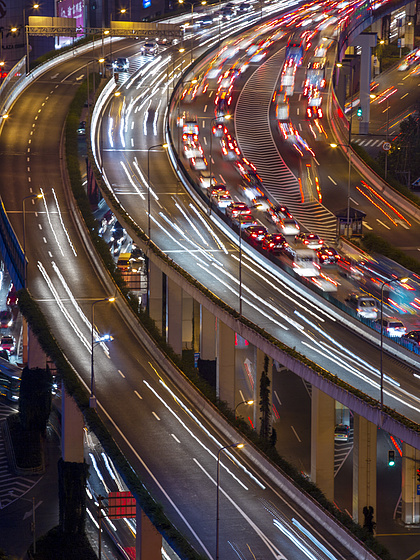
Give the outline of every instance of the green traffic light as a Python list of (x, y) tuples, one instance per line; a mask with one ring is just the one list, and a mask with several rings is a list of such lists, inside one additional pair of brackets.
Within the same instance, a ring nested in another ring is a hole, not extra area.
[(395, 466), (395, 455), (394, 451), (390, 450), (389, 452), (388, 450), (388, 466), (392, 467)]

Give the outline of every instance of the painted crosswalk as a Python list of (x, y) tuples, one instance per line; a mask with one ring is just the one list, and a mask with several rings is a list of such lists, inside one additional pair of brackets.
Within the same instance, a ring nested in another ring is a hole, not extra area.
[(369, 147), (371, 148), (375, 147), (379, 147), (383, 144), (384, 140), (384, 138), (383, 137), (374, 139), (375, 138), (364, 137), (366, 138), (358, 138), (352, 139), (352, 143), (353, 142), (358, 145), (365, 148)]
[[(3, 509), (30, 490), (39, 480), (41, 476), (20, 476), (15, 474), (10, 467), (6, 448), (6, 444), (4, 439), (2, 430), (0, 430), (0, 509)], [(16, 409), (0, 401), (0, 423), (4, 421), (11, 413), (16, 412)]]
[[(336, 238), (336, 217), (313, 197), (306, 202), (301, 203), (302, 195), (299, 180), (286, 164), (279, 151), (273, 137), (268, 121), (268, 114), (273, 95), (282, 66), (282, 60), (285, 54), (280, 51), (260, 66), (243, 87), (236, 106), (235, 115), (235, 134), (244, 156), (253, 162), (262, 178), (265, 187), (270, 196), (279, 203), (287, 205), (297, 220), (309, 231), (314, 231), (330, 242)], [(253, 115), (251, 120), (248, 115)]]
[(342, 467), (353, 448), (353, 428), (350, 428), (349, 436), (347, 441), (334, 441), (334, 478), (338, 473)]

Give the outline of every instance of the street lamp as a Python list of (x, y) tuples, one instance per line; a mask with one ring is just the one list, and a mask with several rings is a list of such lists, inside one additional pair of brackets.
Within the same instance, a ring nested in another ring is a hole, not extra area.
[(216, 484), (217, 488), (216, 501), (216, 560), (219, 560), (219, 492), (220, 482), (219, 484), (220, 476), (220, 457), (221, 453), (230, 448), (236, 448), (240, 449), (244, 447), (244, 443), (236, 443), (229, 445), (225, 446), (219, 449), (217, 453), (217, 477)]
[[(24, 278), (23, 287), (26, 288), (27, 272), (26, 246), (26, 200), (31, 199), (39, 199), (43, 198), (43, 194), (32, 194), (27, 196), (22, 199), (22, 207), (23, 229), (23, 246), (24, 268)], [(3, 115), (3, 118), (6, 118), (6, 115)]]
[[(191, 57), (191, 64), (193, 61), (193, 43), (194, 35), (193, 31), (194, 27), (193, 24), (193, 20), (194, 2), (189, 2), (185, 0), (178, 0), (179, 4), (187, 4), (191, 6)], [(200, 5), (205, 5), (207, 4), (207, 0), (202, 0)]]
[[(26, 9), (24, 6), (23, 11), (23, 24), (25, 33), (26, 51), (26, 73), (28, 74), (30, 70), (29, 61), (29, 36), (28, 27), (30, 27), (26, 25)], [(30, 9), (34, 10), (38, 10), (40, 8), (40, 4), (36, 3), (33, 3), (30, 7)], [(13, 29), (15, 28), (12, 28), (12, 32), (14, 32)]]
[(160, 148), (161, 147), (165, 149), (168, 148), (168, 144), (164, 143), (162, 143), (155, 145), (151, 146), (148, 148), (147, 157), (147, 176), (148, 198), (148, 237), (150, 242), (151, 230), (151, 211), (150, 188), (150, 151), (156, 148)]
[(236, 420), (236, 411), (238, 407), (244, 404), (248, 405), (252, 405), (254, 404), (254, 400), (244, 400), (237, 404), (234, 411), (235, 417)]
[(338, 146), (347, 147), (348, 151), (348, 177), (347, 200), (347, 214), (346, 218), (347, 228), (347, 237), (350, 238), (350, 198), (351, 176), (351, 154), (352, 152), (350, 143), (348, 144), (340, 144), (332, 143), (329, 145), (333, 148), (337, 148)]
[(106, 298), (94, 301), (91, 305), (91, 389), (89, 401), (89, 408), (96, 408), (95, 384), (94, 377), (94, 344), (107, 340), (111, 342), (112, 338), (110, 335), (104, 335), (103, 337), (99, 337), (97, 341), (94, 340), (94, 313), (95, 305), (99, 303), (107, 302), (111, 303), (115, 302), (116, 298), (113, 297)]
[(381, 287), (381, 295), (380, 318), (380, 405), (381, 411), (383, 408), (383, 383), (384, 379), (383, 366), (383, 300), (384, 286), (398, 281), (404, 284), (410, 279), (406, 277), (400, 278), (397, 277), (386, 281), (382, 282)]

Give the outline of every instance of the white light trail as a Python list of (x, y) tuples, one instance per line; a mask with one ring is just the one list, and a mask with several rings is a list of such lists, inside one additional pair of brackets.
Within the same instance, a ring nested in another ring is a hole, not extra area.
[(153, 130), (154, 136), (157, 136), (158, 132), (157, 131), (157, 123), (159, 115), (159, 111), (162, 101), (160, 98), (158, 106), (155, 111), (155, 114), (153, 124)]
[(189, 223), (190, 227), (194, 230), (197, 235), (207, 247), (209, 244), (193, 222), (189, 216), (186, 212), (181, 206), (178, 202), (174, 201), (175, 205), (182, 214), (185, 220)]
[(292, 523), (302, 532), (331, 560), (336, 560), (336, 557), (321, 543), (304, 527), (299, 523), (296, 519), (292, 518)]
[(54, 237), (62, 256), (64, 256), (64, 252), (59, 241), (58, 240), (57, 236), (52, 224), (48, 207), (45, 194), (42, 188), (40, 188), (40, 191), (43, 196), (43, 198), (44, 206), (47, 218), (49, 224)]
[(223, 251), (227, 256), (228, 252), (228, 251), (225, 246), (217, 235), (209, 225), (204, 218), (197, 208), (191, 203), (190, 202), (189, 206), (196, 214), (205, 227), (209, 232), (215, 240), (217, 244)]
[(52, 191), (56, 205), (59, 217), (61, 224), (66, 236), (71, 249), (72, 249), (73, 255), (77, 257), (77, 253), (75, 248), (72, 243), (68, 232), (64, 224), (60, 208), (56, 194), (54, 188), (52, 188)]
[(145, 200), (145, 197), (138, 187), (135, 183), (132, 176), (130, 174), (125, 164), (121, 159), (120, 163), (126, 175), (126, 176), (130, 183), (133, 188), (143, 201)]
[(139, 175), (141, 180), (144, 184), (145, 188), (149, 190), (152, 197), (157, 201), (160, 199), (157, 195), (149, 185), (146, 177), (145, 177), (138, 164), (137, 158), (135, 157), (133, 164), (136, 170)]

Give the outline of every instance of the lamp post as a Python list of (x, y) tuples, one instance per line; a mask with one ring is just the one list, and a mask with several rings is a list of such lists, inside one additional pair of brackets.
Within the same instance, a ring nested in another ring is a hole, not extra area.
[[(26, 55), (26, 72), (28, 75), (30, 70), (29, 59), (29, 36), (28, 27), (30, 27), (26, 25), (26, 9), (24, 6), (23, 11), (23, 24), (25, 32)], [(34, 3), (29, 7), (34, 10), (38, 10), (40, 8), (40, 4), (36, 3)]]
[(339, 146), (346, 147), (348, 150), (348, 174), (347, 197), (347, 213), (346, 217), (347, 233), (347, 237), (351, 238), (350, 237), (350, 198), (351, 176), (351, 144), (342, 144), (332, 143), (329, 145), (333, 148), (337, 148)]
[[(191, 24), (190, 22), (191, 30), (191, 64), (193, 61), (193, 46), (194, 34), (193, 29), (194, 31), (193, 20), (194, 6), (194, 2), (189, 2), (185, 0), (178, 0), (179, 4), (187, 4), (191, 6)], [(202, 0), (200, 5), (205, 5), (207, 4), (207, 0)]]
[(221, 453), (230, 448), (236, 448), (240, 449), (244, 447), (244, 443), (237, 443), (229, 445), (219, 448), (217, 455), (217, 474), (216, 485), (217, 489), (216, 500), (216, 560), (219, 560), (219, 499), (220, 477), (220, 457)]
[(381, 411), (383, 408), (383, 383), (384, 379), (383, 366), (383, 297), (384, 289), (385, 285), (389, 285), (394, 282), (398, 281), (402, 283), (406, 283), (409, 279), (404, 277), (405, 278), (395, 278), (382, 282), (381, 287), (381, 295), (380, 318), (380, 405)]
[(236, 411), (238, 407), (244, 404), (248, 405), (252, 405), (254, 404), (254, 400), (244, 400), (237, 404), (234, 411), (235, 417), (236, 420)]
[[(26, 200), (31, 199), (39, 199), (43, 198), (43, 194), (32, 194), (27, 196), (22, 199), (22, 207), (23, 229), (23, 246), (24, 268), (24, 278), (23, 287), (26, 288), (27, 274), (27, 270), (26, 247)], [(5, 118), (5, 116), (2, 117)]]
[[(348, 180), (347, 206), (347, 235), (350, 239), (350, 197), (351, 175), (351, 139), (352, 127), (353, 105), (353, 88), (354, 72), (354, 68), (352, 64), (350, 64), (349, 67), (351, 71), (350, 101), (350, 117), (349, 121), (348, 142), (348, 157), (349, 161)], [(337, 63), (336, 67), (341, 68), (343, 65), (343, 63)]]
[(147, 153), (147, 175), (148, 197), (148, 234), (149, 240), (150, 242), (151, 230), (151, 220), (150, 216), (151, 212), (150, 187), (150, 151), (156, 148), (157, 148), (161, 147), (166, 149), (169, 145), (165, 143), (159, 143), (161, 144), (154, 145), (149, 147)]
[(94, 301), (91, 305), (91, 389), (89, 401), (89, 408), (96, 408), (95, 384), (94, 375), (94, 346), (97, 342), (101, 342), (105, 340), (112, 340), (111, 336), (107, 335), (101, 338), (96, 341), (94, 339), (94, 315), (95, 305), (99, 303), (107, 302), (111, 303), (115, 301), (116, 297), (110, 297)]

